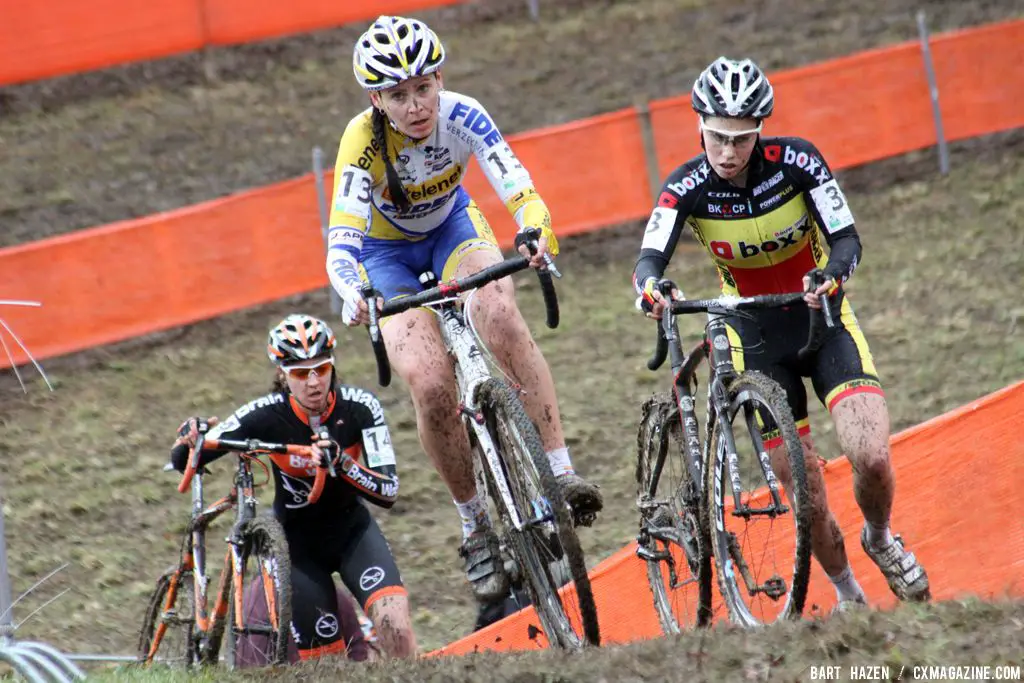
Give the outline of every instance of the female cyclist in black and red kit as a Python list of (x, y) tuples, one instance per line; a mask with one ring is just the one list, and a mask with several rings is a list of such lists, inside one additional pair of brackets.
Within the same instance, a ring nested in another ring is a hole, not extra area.
[[(381, 648), (388, 655), (400, 657), (414, 656), (416, 647), (410, 619), (407, 594), (387, 541), (363, 501), (385, 508), (393, 506), (398, 489), (395, 457), (381, 404), (371, 392), (337, 382), (332, 353), (337, 340), (324, 321), (305, 315), (289, 315), (269, 332), (268, 355), (278, 369), (273, 392), (241, 406), (222, 423), (211, 417), (209, 439), (257, 439), (270, 442), (300, 444), (314, 442), (314, 456), (271, 455), (275, 485), (274, 514), (284, 529), (292, 567), (292, 633), (302, 659), (345, 650), (332, 574), (336, 572), (374, 624)], [(338, 446), (337, 478), (328, 478), (319, 501), (310, 505), (308, 498), (322, 451), (333, 443)], [(171, 455), (173, 465), (180, 471), (185, 467), (189, 448), (196, 443), (198, 418), (192, 418), (183, 424)], [(224, 453), (204, 453), (200, 465), (206, 465)], [(325, 428), (330, 439), (316, 437)]]

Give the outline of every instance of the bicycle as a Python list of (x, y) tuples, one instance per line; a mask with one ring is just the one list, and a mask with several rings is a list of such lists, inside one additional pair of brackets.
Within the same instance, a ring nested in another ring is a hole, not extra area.
[[(459, 410), (470, 439), (479, 488), (494, 504), (498, 511), (496, 529), (511, 562), (504, 562), (514, 584), (525, 584), (549, 643), (572, 650), (601, 643), (596, 607), (586, 565), (574, 524), (593, 520), (574, 519), (555, 479), (535, 425), (530, 421), (515, 389), (502, 379), (493, 376), (484, 355), (486, 347), (473, 326), (468, 304), (476, 289), (530, 267), (527, 259), (518, 255), (462, 279), (439, 283), (431, 272), (420, 276), (426, 290), (384, 303), (378, 314), (376, 303), (380, 295), (367, 283), (362, 291), (370, 312), (369, 332), (378, 367), (378, 381), (384, 387), (391, 382), (390, 366), (380, 330), (380, 319), (418, 307), (429, 307), (439, 318), (442, 339), (453, 360), (460, 401)], [(538, 271), (546, 307), (548, 327), (557, 327), (559, 315), (552, 275), (560, 276), (549, 258), (546, 266)], [(575, 603), (572, 593), (562, 587), (571, 580), (575, 586)], [(463, 307), (456, 304), (459, 294), (469, 294)], [(536, 249), (537, 232), (532, 234), (532, 249)], [(582, 624), (582, 634), (577, 631), (575, 624)]]
[[(290, 560), (283, 530), (274, 518), (256, 515), (255, 485), (251, 464), (254, 460), (262, 466), (270, 480), (268, 466), (257, 458), (262, 454), (310, 457), (312, 446), (270, 443), (257, 440), (215, 440), (206, 438), (207, 423), (200, 423), (200, 433), (177, 491), (192, 490), (191, 516), (182, 537), (180, 560), (159, 577), (145, 614), (138, 645), (138, 661), (147, 666), (155, 661), (187, 667), (218, 662), (225, 631), (227, 635), (225, 661), (233, 669), (239, 639), (252, 635), (266, 636), (266, 648), (257, 648), (254, 656), (271, 665), (286, 662), (291, 614)], [(208, 507), (204, 507), (203, 470), (197, 466), (203, 449), (234, 451), (238, 456), (232, 491)], [(217, 587), (213, 607), (209, 609), (209, 580), (206, 563), (206, 532), (213, 521), (232, 508), (236, 511), (235, 520), (226, 539), (228, 546)], [(263, 582), (267, 621), (255, 623), (243, 611), (243, 592), (251, 572), (252, 578)], [(335, 476), (332, 461), (334, 454), (325, 453), (325, 460), (316, 471), (308, 502), (315, 503), (320, 497), (328, 474)]]
[[(804, 453), (784, 391), (773, 379), (754, 371), (737, 371), (732, 362), (733, 343), (725, 319), (745, 311), (802, 304), (803, 292), (670, 302), (658, 327), (657, 348), (647, 367), (655, 371), (669, 358), (673, 376), (672, 392), (654, 395), (644, 403), (638, 437), (637, 483), (640, 518), (637, 555), (646, 562), (648, 580), (663, 633), (680, 633), (680, 622), (706, 626), (712, 619), (712, 556), (719, 587), (732, 621), (746, 627), (801, 615), (808, 586), (811, 550), (811, 508), (807, 486)], [(762, 436), (763, 417), (770, 416), (780, 433), (792, 484), (783, 492)], [(676, 315), (708, 313), (704, 336), (688, 354), (683, 355)], [(709, 363), (706, 439), (701, 441), (694, 401), (695, 371), (705, 358)], [(821, 346), (824, 330), (834, 325), (826, 296), (822, 295), (823, 311), (812, 310), (808, 343), (799, 351), (801, 359)], [(791, 552), (792, 568), (763, 577), (760, 568), (751, 569), (751, 561)], [(792, 512), (793, 538), (772, 539), (774, 522)], [(667, 299), (675, 285), (667, 279), (656, 285)], [(757, 522), (766, 518), (770, 524), (765, 536)], [(811, 271), (812, 282), (821, 282), (821, 271)], [(749, 446), (741, 449), (743, 432), (749, 437)], [(729, 522), (737, 520), (742, 529), (734, 530)], [(686, 465), (676, 472), (678, 459)], [(731, 505), (726, 502), (726, 492), (731, 493)]]

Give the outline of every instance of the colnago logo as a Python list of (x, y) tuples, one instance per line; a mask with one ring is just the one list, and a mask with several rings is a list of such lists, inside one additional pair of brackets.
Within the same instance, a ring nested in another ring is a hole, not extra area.
[(725, 192), (719, 191), (710, 191), (706, 194), (712, 198), (722, 198), (720, 199), (738, 198), (741, 196), (739, 193), (726, 191)]
[(453, 122), (462, 117), (464, 127), (481, 138), (489, 148), (502, 140), (501, 134), (486, 114), (475, 108), (460, 102), (453, 107), (449, 120)]
[(815, 176), (818, 183), (824, 183), (831, 177), (829, 173), (825, 168), (821, 159), (815, 155), (802, 151), (797, 151), (787, 145), (783, 154), (783, 162), (789, 165), (794, 165), (810, 174)]
[(710, 165), (705, 161), (696, 169), (680, 180), (667, 185), (667, 188), (671, 190), (681, 197), (686, 195), (687, 192), (694, 189), (705, 181), (708, 177), (710, 173)]
[[(741, 240), (736, 246), (739, 251), (739, 258), (751, 258), (763, 253), (773, 253), (788, 247), (796, 247), (805, 234), (811, 230), (812, 225), (805, 214), (801, 219), (788, 228), (779, 232), (776, 239), (767, 240), (759, 244), (750, 244)], [(733, 260), (737, 258), (733, 244), (728, 241), (711, 241), (708, 247), (713, 254), (724, 260)]]
[(384, 414), (383, 409), (378, 399), (372, 394), (358, 387), (342, 386), (339, 390), (339, 395), (343, 400), (364, 405), (370, 410), (374, 420), (374, 424), (379, 425), (384, 423)]
[(753, 196), (756, 197), (762, 194), (782, 181), (784, 177), (784, 173), (780, 171), (775, 174), (775, 175), (756, 186), (752, 191)]

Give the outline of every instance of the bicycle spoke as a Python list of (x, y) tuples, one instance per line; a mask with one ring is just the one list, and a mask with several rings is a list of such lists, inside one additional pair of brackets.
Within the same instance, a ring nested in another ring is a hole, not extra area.
[[(740, 625), (751, 626), (800, 615), (806, 593), (810, 558), (810, 523), (802, 452), (790, 414), (778, 387), (761, 375), (746, 373), (730, 387), (731, 405), (728, 415), (720, 416), (713, 433), (712, 512), (714, 519), (712, 535), (721, 591), (730, 609), (730, 617)], [(785, 447), (776, 450), (769, 461), (758, 416), (769, 416), (785, 435)], [(783, 465), (794, 485), (788, 490), (775, 475), (775, 465)], [(737, 448), (735, 454), (728, 452), (732, 443)], [(730, 429), (736, 440), (725, 438)], [(731, 472), (730, 462), (735, 463), (736, 472)]]

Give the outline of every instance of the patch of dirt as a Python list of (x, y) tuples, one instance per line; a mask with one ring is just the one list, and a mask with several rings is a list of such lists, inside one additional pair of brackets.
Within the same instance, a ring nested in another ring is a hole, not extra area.
[[(0, 218), (4, 223), (0, 247), (105, 223), (173, 209), (306, 173), (310, 168), (310, 148), (321, 145), (330, 160), (346, 122), (368, 103), (350, 75), (351, 46), (363, 26), (359, 25), (0, 89)], [(825, 4), (770, 0), (753, 5), (735, 0), (597, 0), (541, 1), (541, 22), (531, 21), (524, 2), (478, 0), (420, 14), (438, 30), (450, 53), (445, 70), (447, 86), (480, 98), (507, 134), (588, 116), (687, 91), (702, 66), (721, 53), (751, 55), (769, 70), (788, 68), (894, 42), (917, 39), (914, 11), (924, 9), (934, 32), (1014, 17), (1013, 4), (995, 0), (967, 3), (944, 0), (865, 0), (855, 3)]]

